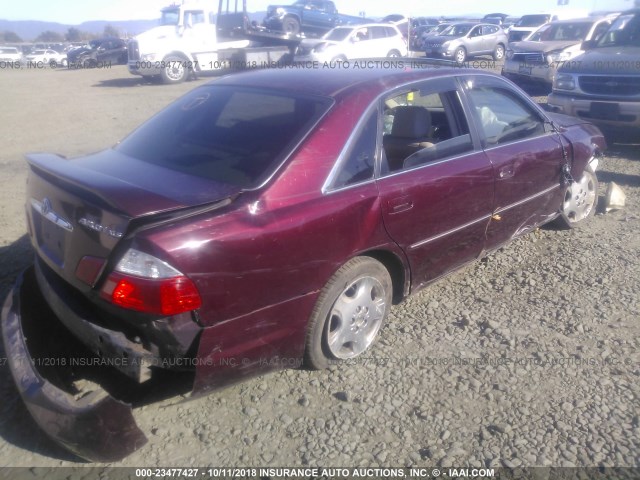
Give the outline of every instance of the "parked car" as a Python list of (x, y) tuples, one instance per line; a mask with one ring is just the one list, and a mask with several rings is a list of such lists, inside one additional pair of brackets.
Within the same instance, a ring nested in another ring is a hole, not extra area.
[[(594, 214), (598, 185), (593, 169), (605, 145), (600, 130), (583, 120), (545, 112), (514, 84), (496, 74), (461, 68), (261, 70), (223, 77), (190, 91), (109, 150), (72, 160), (49, 154), (29, 155), (26, 209), (29, 236), (35, 252), (35, 263), (20, 278), (2, 308), (2, 334), (7, 361), (19, 391), (36, 422), (54, 439), (85, 459), (107, 461), (119, 459), (146, 442), (127, 406), (99, 387), (94, 368), (90, 390), (81, 390), (83, 370), (69, 371), (77, 341), (90, 351), (80, 359), (103, 359), (98, 372), (117, 374), (117, 386), (126, 391), (169, 368), (191, 379), (196, 394), (302, 360), (315, 369), (362, 355), (374, 344), (393, 303), (553, 218), (566, 227), (580, 226)], [(30, 361), (36, 349), (48, 363)], [(392, 117), (389, 131), (383, 130), (383, 117)]]
[(127, 64), (128, 58), (127, 46), (124, 40), (117, 38), (104, 38), (90, 41), (88, 45), (78, 48), (72, 50), (67, 53), (68, 63), (68, 67), (81, 67), (88, 68), (106, 64)]
[(463, 63), (467, 58), (482, 55), (492, 55), (495, 60), (501, 60), (504, 56), (506, 46), (508, 42), (506, 33), (497, 25), (462, 22), (452, 24), (439, 35), (428, 38), (424, 45), (426, 57), (452, 59), (459, 63)]
[(585, 41), (582, 45), (584, 53), (561, 65), (553, 81), (552, 93), (548, 97), (548, 107), (555, 111), (579, 117), (593, 122), (610, 133), (637, 133), (640, 126), (640, 43), (640, 9), (634, 9), (621, 14), (615, 19), (607, 32), (598, 40)]
[(371, 21), (361, 17), (339, 14), (334, 2), (329, 0), (299, 0), (291, 5), (268, 5), (267, 13), (263, 24), (267, 29), (289, 33), (295, 35), (302, 33), (309, 34), (322, 34), (339, 25), (361, 24)]
[(409, 42), (412, 50), (421, 51), (422, 49), (422, 39), (424, 34), (435, 30), (442, 24), (436, 18), (420, 17), (418, 18), (412, 19), (412, 24)]
[(395, 26), (382, 23), (374, 24), (336, 27), (326, 34), (319, 40), (303, 40), (297, 50), (294, 60), (299, 62), (306, 61), (318, 61), (323, 62), (340, 61), (365, 58), (386, 57), (400, 57), (406, 53), (407, 45), (402, 35)]
[(482, 23), (487, 23), (502, 26), (506, 23), (506, 19), (509, 18), (509, 14), (499, 13), (491, 13), (486, 15), (481, 19)]
[(425, 31), (421, 34), (419, 43), (417, 46), (417, 50), (424, 51), (426, 47), (425, 44), (427, 38), (431, 37), (438, 36), (452, 24), (448, 22), (444, 22), (430, 29)]
[(551, 21), (553, 16), (550, 14), (532, 14), (530, 15), (524, 15), (511, 26), (508, 33), (508, 42), (518, 42), (524, 40), (528, 37), (541, 26)]
[(54, 50), (49, 49), (40, 50), (36, 50), (29, 54), (25, 56), (25, 61), (29, 64), (41, 64), (48, 65), (53, 68), (60, 66), (67, 66), (67, 58), (66, 54), (60, 53)]
[(413, 17), (409, 18), (399, 14), (393, 14), (383, 17), (381, 20), (382, 23), (390, 23), (396, 26), (403, 35), (405, 39), (413, 38), (417, 35), (418, 31), (428, 27), (434, 26), (439, 24), (438, 20), (434, 18), (424, 17)]
[(17, 47), (12, 47), (2, 46), (0, 49), (0, 62), (11, 63), (21, 63), (23, 60), (23, 56), (21, 51)]
[(506, 59), (502, 70), (502, 74), (513, 79), (522, 79), (540, 81), (551, 85), (558, 69), (562, 64), (585, 52), (581, 49), (582, 41), (596, 40), (606, 33), (614, 17), (590, 17), (582, 19), (555, 21), (544, 25), (531, 35), (528, 40), (510, 44), (506, 52)]

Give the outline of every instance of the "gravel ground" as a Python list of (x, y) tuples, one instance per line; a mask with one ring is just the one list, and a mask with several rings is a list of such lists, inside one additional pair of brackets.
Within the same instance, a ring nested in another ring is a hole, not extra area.
[[(319, 372), (292, 370), (267, 375), (186, 403), (180, 394), (134, 409), (136, 421), (149, 438), (148, 445), (116, 465), (127, 466), (412, 466), (640, 466), (640, 325), (640, 257), (640, 153), (638, 147), (613, 144), (598, 171), (602, 192), (611, 180), (623, 187), (628, 199), (624, 211), (597, 215), (582, 229), (564, 232), (545, 227), (517, 240), (488, 257), (426, 289), (394, 308), (373, 349), (358, 361)], [(26, 172), (23, 154), (29, 151), (52, 151), (71, 156), (106, 148), (168, 102), (205, 80), (169, 87), (150, 84), (129, 76), (123, 66), (105, 70), (69, 71), (0, 71), (0, 120), (3, 142), (0, 156), (0, 293), (4, 299), (17, 275), (30, 261), (31, 252), (25, 236), (23, 205)], [(15, 389), (7, 366), (0, 367), (0, 466), (78, 466), (78, 460), (48, 440), (31, 419)]]

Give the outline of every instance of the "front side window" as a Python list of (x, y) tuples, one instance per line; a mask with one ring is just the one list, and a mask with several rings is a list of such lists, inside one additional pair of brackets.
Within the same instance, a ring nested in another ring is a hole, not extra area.
[(185, 11), (184, 16), (185, 25), (189, 25), (191, 26), (203, 23), (205, 23), (205, 16), (203, 11)]
[(330, 98), (292, 95), (255, 89), (213, 85), (196, 89), (175, 102), (144, 124), (114, 148), (123, 154), (176, 171), (250, 189), (258, 186), (275, 171), (278, 166), (332, 104)]
[(160, 21), (161, 26), (173, 25), (178, 25), (179, 21), (179, 8), (173, 8), (171, 9), (166, 9), (162, 11), (162, 15)]
[(468, 90), (468, 95), (472, 104), (476, 120), (483, 135), (483, 146), (488, 147), (539, 136), (545, 132), (544, 123), (536, 111), (514, 92), (505, 88), (489, 86), (474, 86)]

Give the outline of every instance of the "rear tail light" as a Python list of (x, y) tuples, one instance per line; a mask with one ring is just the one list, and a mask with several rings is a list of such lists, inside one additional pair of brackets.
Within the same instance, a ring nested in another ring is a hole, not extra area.
[(101, 292), (102, 297), (114, 304), (124, 308), (148, 313), (166, 315), (174, 315), (196, 309), (201, 306), (201, 298), (195, 284), (186, 276), (164, 261), (143, 252), (133, 249), (129, 249), (106, 280)]

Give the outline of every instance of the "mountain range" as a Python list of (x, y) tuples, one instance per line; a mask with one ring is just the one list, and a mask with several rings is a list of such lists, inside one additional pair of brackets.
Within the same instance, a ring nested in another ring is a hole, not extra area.
[[(43, 32), (48, 31), (52, 31), (64, 35), (72, 27), (76, 28), (83, 32), (87, 32), (91, 34), (102, 34), (106, 26), (110, 25), (119, 31), (122, 36), (134, 36), (158, 25), (158, 20), (135, 20), (113, 21), (100, 20), (92, 21), (87, 21), (77, 25), (64, 24), (55, 22), (28, 20), (8, 20), (0, 19), (0, 32), (9, 31), (16, 33), (23, 41), (32, 41)], [(266, 12), (253, 12), (249, 14), (250, 19), (260, 22), (263, 20)]]

